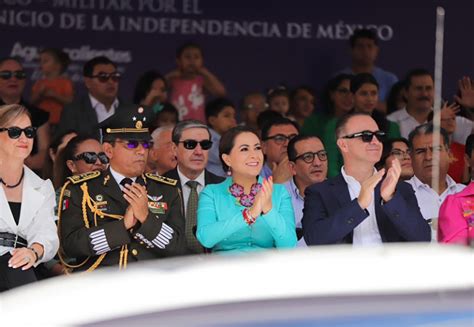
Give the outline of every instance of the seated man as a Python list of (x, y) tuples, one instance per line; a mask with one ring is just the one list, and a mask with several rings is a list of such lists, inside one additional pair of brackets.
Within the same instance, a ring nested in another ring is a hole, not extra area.
[[(463, 190), (465, 186), (461, 184), (457, 184), (448, 174), (451, 157), (449, 146), (449, 135), (442, 127), (440, 131), (440, 144), (435, 148), (433, 145), (433, 134), (434, 136), (433, 124), (430, 123), (418, 126), (415, 130), (410, 133), (409, 138), (414, 175), (411, 179), (407, 181), (413, 188), (423, 217), (432, 223), (433, 234), (433, 240), (436, 240), (437, 221), (441, 204), (445, 200), (448, 195), (457, 193)], [(438, 152), (439, 158), (438, 180), (437, 181), (438, 186), (436, 190), (433, 185), (434, 163), (433, 159), (434, 152)]]
[(431, 238), (429, 225), (423, 218), (418, 207), (416, 199), (411, 188), (403, 182), (399, 182), (401, 168), (398, 159), (394, 159), (391, 167), (384, 178), (385, 170), (376, 171), (374, 166), (380, 159), (382, 151), (382, 141), (384, 134), (370, 116), (362, 113), (354, 113), (345, 116), (339, 121), (336, 127), (337, 144), (342, 154), (344, 163), (340, 175), (320, 183), (315, 184), (306, 189), (303, 219), (303, 227), (305, 240), (308, 245), (351, 243), (355, 245), (369, 245), (387, 242), (427, 241)]
[(150, 135), (145, 124), (151, 119), (144, 119), (143, 108), (130, 112), (124, 111), (104, 121), (101, 126), (104, 137), (103, 148), (110, 160), (110, 167), (102, 172), (97, 171), (70, 177), (62, 189), (59, 202), (58, 223), (61, 247), (67, 257), (75, 259), (76, 264), (71, 266), (66, 260), (61, 260), (65, 266), (78, 270), (92, 271), (98, 267), (119, 265), (120, 268), (125, 268), (129, 262), (179, 255), (184, 252), (184, 220), (181, 210), (180, 196), (176, 187), (177, 181), (152, 174), (144, 174), (149, 149), (151, 145)]
[(304, 195), (306, 188), (316, 183), (319, 183), (325, 180), (327, 176), (328, 167), (327, 154), (321, 141), (317, 136), (306, 136), (298, 135), (289, 142), (288, 147), (288, 156), (290, 163), (290, 169), (294, 177), (284, 184), (292, 199), (292, 203), (295, 215), (296, 229), (298, 240), (297, 246), (302, 248), (306, 246), (303, 236), (303, 232), (301, 220), (303, 216), (304, 199)]
[(150, 149), (148, 158), (147, 163), (146, 171), (159, 175), (162, 175), (170, 170), (174, 169), (176, 167), (177, 163), (176, 157), (173, 150), (172, 134), (173, 126), (166, 126), (162, 127), (159, 127), (153, 131), (151, 135), (153, 142), (153, 147)]

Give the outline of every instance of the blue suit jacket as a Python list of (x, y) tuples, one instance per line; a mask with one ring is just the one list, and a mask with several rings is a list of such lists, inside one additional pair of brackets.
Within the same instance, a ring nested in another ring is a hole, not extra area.
[[(304, 237), (308, 245), (336, 244), (341, 243), (352, 243), (353, 230), (368, 216), (368, 212), (360, 207), (356, 199), (351, 200), (347, 184), (341, 174), (335, 177), (313, 185), (306, 189), (302, 223), (304, 231)], [(380, 191), (381, 182), (377, 185), (374, 192), (375, 200), (375, 212), (379, 231), (383, 242), (431, 241), (431, 232), (428, 223), (423, 219), (413, 190), (409, 184), (402, 182), (398, 182), (394, 197), (382, 206)]]

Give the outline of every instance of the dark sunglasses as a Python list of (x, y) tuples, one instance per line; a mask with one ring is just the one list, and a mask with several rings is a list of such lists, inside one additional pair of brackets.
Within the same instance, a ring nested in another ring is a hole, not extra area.
[(113, 82), (117, 82), (120, 80), (121, 76), (121, 74), (117, 72), (113, 73), (103, 73), (101, 72), (100, 74), (88, 76), (91, 78), (97, 78), (99, 82), (104, 83), (108, 82), (110, 78)]
[(317, 156), (320, 161), (326, 161), (327, 159), (327, 153), (325, 150), (321, 150), (317, 152), (307, 152), (300, 155), (296, 157), (293, 161), (295, 161), (299, 159), (301, 159), (306, 163), (313, 163), (314, 160), (316, 156)]
[(364, 131), (360, 132), (344, 136), (341, 138), (348, 139), (361, 138), (363, 142), (368, 143), (372, 142), (374, 136), (376, 137), (379, 142), (383, 142), (385, 138), (386, 133), (382, 131), (370, 132), (372, 131)]
[(183, 141), (179, 141), (179, 143), (183, 143), (184, 148), (190, 150), (192, 150), (196, 148), (198, 144), (201, 146), (202, 150), (209, 150), (212, 146), (213, 142), (209, 140), (195, 141), (197, 140), (185, 140)]
[(6, 80), (8, 80), (12, 78), (12, 77), (16, 77), (17, 79), (21, 80), (26, 78), (26, 72), (22, 70), (17, 70), (19, 71), (0, 71), (0, 78)]
[(82, 160), (86, 163), (89, 164), (95, 164), (98, 158), (102, 164), (107, 164), (109, 163), (109, 159), (105, 153), (103, 152), (98, 153), (92, 152), (84, 152), (77, 155), (72, 159), (75, 161)]
[(7, 131), (8, 133), (9, 138), (14, 139), (18, 139), (23, 131), (23, 133), (24, 133), (27, 138), (31, 139), (35, 137), (36, 135), (36, 127), (31, 127), (31, 126), (23, 129), (16, 127), (4, 128), (0, 128), (0, 132), (2, 132)]
[(117, 142), (126, 144), (127, 148), (130, 149), (137, 149), (140, 144), (142, 145), (144, 149), (149, 149), (153, 146), (153, 142), (152, 141), (148, 141), (142, 140), (144, 141), (133, 140), (130, 140), (126, 141), (115, 141)]
[(264, 141), (269, 140), (273, 140), (276, 144), (281, 145), (285, 143), (287, 140), (288, 142), (292, 139), (298, 135), (296, 134), (286, 135), (280, 134), (276, 134), (276, 135), (265, 138)]

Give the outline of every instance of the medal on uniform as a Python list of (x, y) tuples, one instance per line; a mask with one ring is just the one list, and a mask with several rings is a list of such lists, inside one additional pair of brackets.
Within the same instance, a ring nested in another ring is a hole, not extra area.
[(148, 203), (148, 207), (151, 212), (157, 214), (165, 214), (168, 207), (166, 202), (157, 202), (149, 201)]

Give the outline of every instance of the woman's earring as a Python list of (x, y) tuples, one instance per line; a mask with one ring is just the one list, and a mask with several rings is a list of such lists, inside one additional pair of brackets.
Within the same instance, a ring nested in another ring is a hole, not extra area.
[(226, 175), (230, 177), (232, 174), (231, 169), (229, 166), (228, 169), (226, 173)]

